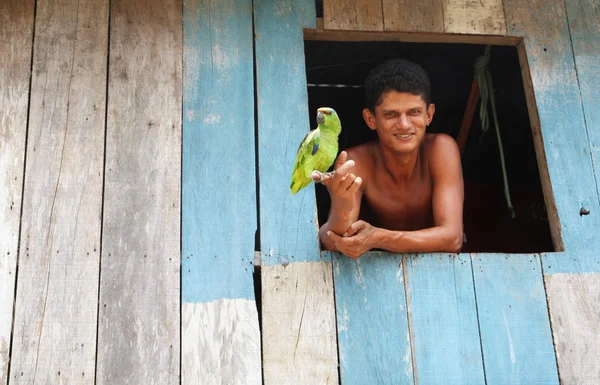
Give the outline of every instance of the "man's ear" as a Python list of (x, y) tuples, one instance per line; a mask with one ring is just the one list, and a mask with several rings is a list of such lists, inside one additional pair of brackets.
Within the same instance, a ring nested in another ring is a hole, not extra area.
[(363, 117), (368, 127), (372, 130), (376, 130), (375, 117), (373, 113), (368, 108), (364, 108), (362, 112)]
[(433, 118), (435, 111), (435, 105), (432, 103), (430, 103), (427, 109), (426, 125), (429, 126)]

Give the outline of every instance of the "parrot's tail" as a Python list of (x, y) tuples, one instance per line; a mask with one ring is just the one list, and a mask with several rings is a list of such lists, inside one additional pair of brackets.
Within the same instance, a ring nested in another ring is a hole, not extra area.
[(290, 185), (290, 190), (292, 195), (296, 194), (299, 191), (310, 184), (310, 179), (308, 182), (304, 181), (297, 180), (295, 181), (293, 180)]

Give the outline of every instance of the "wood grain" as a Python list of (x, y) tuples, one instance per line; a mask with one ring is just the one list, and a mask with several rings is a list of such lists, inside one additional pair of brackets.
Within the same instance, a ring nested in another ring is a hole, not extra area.
[(289, 183), (298, 145), (309, 129), (308, 107), (304, 53), (303, 31), (291, 1), (255, 0), (254, 5), (256, 70), (258, 126), (258, 143), (260, 194), (260, 234), (262, 294), (263, 371), (265, 384), (338, 384), (335, 324), (335, 309), (330, 261), (322, 261), (319, 250), (314, 189), (311, 185), (292, 197), (289, 188)]
[(380, 1), (358, 0), (323, 0), (323, 21), (325, 30), (348, 30), (371, 31), (383, 31), (383, 20), (382, 5)]
[(557, 368), (539, 256), (535, 255), (495, 254), (472, 254), (473, 270), (485, 371), (487, 384), (559, 384)]
[(237, 298), (254, 299), (253, 262), (257, 224), (255, 156), (253, 60), (252, 41), (252, 2), (247, 0), (231, 0), (218, 2), (186, 0), (184, 7), (184, 30), (183, 149), (182, 180), (182, 246), (183, 250), (182, 297), (185, 302), (208, 302), (223, 298)]
[(316, 219), (316, 203), (313, 185), (308, 187), (292, 197), (289, 185), (298, 146), (310, 128), (304, 56), (303, 30), (293, 10), (291, 1), (257, 0), (254, 4), (255, 21), (256, 69), (258, 128), (259, 174), (260, 184), (260, 247), (263, 264), (290, 263), (296, 261), (320, 261)]
[(337, 350), (335, 335), (336, 331), (332, 276), (331, 262), (296, 262), (286, 266), (280, 265), (262, 266), (262, 331), (264, 380), (264, 384), (309, 385), (315, 384), (338, 385)]
[(252, 2), (247, 0), (209, 1), (185, 0), (184, 5), (183, 147), (182, 168), (182, 276), (183, 326), (182, 380), (187, 384), (258, 384), (262, 383), (260, 338), (257, 307), (254, 300), (253, 263), (257, 222), (256, 196), (253, 61)]
[(100, 242), (106, 88), (106, 61), (108, 45), (108, 2), (104, 0), (74, 1), (39, 1), (36, 8), (35, 35), (23, 207), (13, 346), (11, 361), (11, 384), (48, 384), (53, 383), (94, 384)]
[(452, 33), (475, 34), (483, 34), (502, 35), (506, 34), (506, 25), (502, 0), (481, 0), (477, 1), (469, 0), (442, 0), (445, 33)]
[(8, 385), (9, 350), (11, 339), (17, 258), (18, 248), (24, 165), (31, 63), (34, 10), (34, 1), (9, 0), (0, 2), (0, 53), (0, 96), (0, 385)]
[[(593, 252), (598, 241), (597, 232), (588, 231), (593, 228), (600, 228), (600, 215), (580, 215), (582, 206), (586, 205), (592, 213), (600, 211), (600, 207), (595, 186), (589, 143), (586, 131), (580, 93), (578, 86), (565, 9), (563, 1), (545, 1), (533, 0), (526, 2), (504, 0), (508, 34), (524, 36), (525, 45), (521, 48), (526, 52), (526, 59), (522, 63), (522, 67), (528, 66), (531, 78), (524, 77), (525, 83), (531, 81), (535, 98), (533, 102), (529, 96), (530, 111), (534, 140), (537, 144), (539, 169), (547, 168), (549, 180), (542, 180), (546, 202), (551, 220), (551, 229), (555, 238), (557, 232), (553, 225), (559, 224), (558, 233), (566, 250), (576, 256), (582, 254), (585, 258), (565, 258), (560, 254), (548, 254), (543, 257), (544, 271), (548, 273), (581, 270), (585, 271), (595, 265), (597, 253)], [(534, 101), (537, 106), (538, 115), (530, 108)], [(539, 115), (539, 130), (535, 122)], [(545, 159), (547, 164), (540, 163), (540, 159)], [(538, 150), (543, 147), (543, 154)]]
[(468, 254), (451, 255), (441, 254), (425, 254), (423, 255), (411, 255), (406, 258), (406, 264), (410, 301), (410, 310), (412, 317), (414, 350), (419, 384), (484, 384), (484, 374), (471, 262)]
[(575, 61), (578, 80), (578, 85), (580, 89), (585, 122), (590, 143), (590, 149), (596, 184), (597, 194), (600, 189), (600, 109), (597, 108), (600, 88), (600, 0), (567, 0), (566, 6), (569, 28)]
[(309, 40), (344, 41), (391, 41), (421, 43), (444, 43), (477, 44), (507, 45), (514, 46), (518, 44), (522, 39), (516, 36), (488, 35), (475, 35), (457, 34), (433, 33), (389, 32), (390, 31), (378, 32), (330, 30), (304, 30), (304, 39)]
[(444, 32), (444, 19), (442, 3), (443, 0), (426, 0), (418, 1), (406, 0), (402, 1), (394, 0), (382, 0), (383, 8), (384, 27), (385, 31), (420, 32)]
[(334, 253), (334, 273), (341, 379), (343, 384), (371, 385), (369, 384), (414, 384), (413, 361), (409, 334), (407, 298), (405, 293), (404, 272), (401, 255), (378, 252), (370, 252), (355, 261), (338, 253)]
[(600, 301), (600, 273), (584, 274), (570, 274), (558, 273), (545, 276), (545, 281), (552, 324), (561, 383), (566, 384), (595, 384), (600, 383), (600, 366), (597, 361), (600, 356), (600, 312), (598, 308)]
[(182, 384), (187, 385), (203, 384), (208, 385), (228, 384), (235, 385), (262, 385), (261, 370), (260, 339), (257, 310), (255, 301), (243, 299), (222, 299), (213, 302), (195, 303), (182, 303)]
[(180, 1), (137, 1), (111, 0), (110, 47), (104, 206), (98, 343), (97, 384), (149, 384), (172, 385), (180, 383), (180, 220), (182, 73), (182, 5)]

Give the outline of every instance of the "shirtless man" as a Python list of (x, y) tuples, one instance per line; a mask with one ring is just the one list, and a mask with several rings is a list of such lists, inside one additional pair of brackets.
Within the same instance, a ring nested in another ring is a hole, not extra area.
[[(374, 248), (397, 252), (460, 252), (463, 239), (462, 217), (464, 190), (459, 150), (453, 138), (444, 134), (425, 134), (426, 128), (432, 120), (435, 110), (434, 104), (430, 103), (430, 82), (424, 70), (414, 63), (398, 59), (385, 63), (370, 72), (365, 82), (367, 107), (362, 112), (368, 128), (377, 132), (378, 140), (357, 146), (341, 153), (336, 161), (334, 177), (325, 176), (322, 182), (326, 185), (331, 197), (331, 208), (327, 222), (320, 228), (319, 235), (325, 249), (338, 251), (354, 259)], [(317, 180), (321, 177), (313, 172), (312, 178)]]

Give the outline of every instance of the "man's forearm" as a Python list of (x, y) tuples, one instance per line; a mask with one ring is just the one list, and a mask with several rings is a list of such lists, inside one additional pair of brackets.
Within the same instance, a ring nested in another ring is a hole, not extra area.
[(331, 215), (327, 222), (319, 229), (319, 237), (325, 249), (330, 250), (335, 250), (335, 247), (332, 241), (327, 234), (329, 230), (339, 235), (341, 235), (347, 231), (350, 226), (356, 219), (352, 217), (352, 210), (340, 210), (333, 206), (332, 205)]
[(414, 231), (395, 231), (378, 228), (376, 234), (377, 240), (375, 248), (380, 248), (392, 252), (459, 252), (462, 246), (463, 238), (462, 231), (449, 229), (441, 226)]

